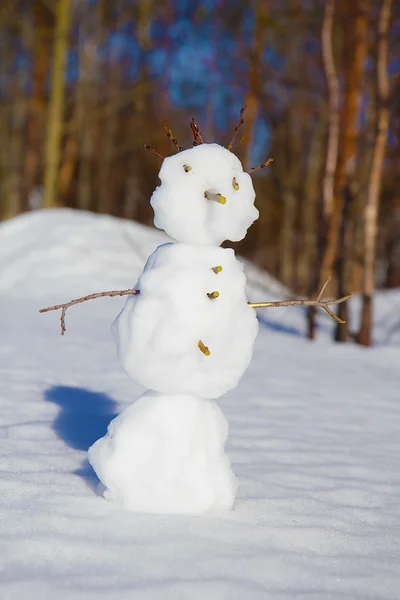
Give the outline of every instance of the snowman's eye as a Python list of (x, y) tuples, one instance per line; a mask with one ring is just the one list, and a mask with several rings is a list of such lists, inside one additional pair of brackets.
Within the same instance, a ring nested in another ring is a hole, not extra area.
[(183, 165), (183, 167), (186, 173), (187, 172), (188, 172), (192, 170), (192, 167), (188, 165), (184, 164), (186, 165)]
[(236, 179), (236, 177), (233, 177), (232, 182), (233, 187), (236, 191), (239, 190), (239, 185)]

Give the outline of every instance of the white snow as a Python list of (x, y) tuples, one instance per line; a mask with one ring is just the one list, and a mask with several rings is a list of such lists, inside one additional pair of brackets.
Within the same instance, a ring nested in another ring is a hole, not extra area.
[[(245, 289), (246, 280), (241, 263), (236, 260), (233, 250), (220, 248), (206, 247), (199, 248), (185, 244), (169, 243), (159, 247), (149, 259), (145, 269), (135, 287), (140, 291), (140, 295), (128, 297), (125, 307), (113, 326), (121, 363), (130, 377), (145, 388), (168, 393), (187, 393), (206, 398), (216, 398), (236, 387), (250, 361), (258, 327), (255, 310), (248, 306)], [(206, 356), (198, 347), (199, 340), (209, 349), (210, 355)], [(207, 294), (218, 292), (219, 296), (211, 300)], [(212, 269), (218, 266), (223, 269), (216, 274)]]
[(229, 510), (233, 507), (237, 485), (224, 449), (228, 433), (228, 424), (216, 402), (188, 395), (167, 395), (149, 391), (128, 407), (109, 425), (107, 435), (96, 442), (89, 450), (89, 460), (106, 489), (104, 496), (129, 510), (153, 513), (199, 514), (211, 510)]
[[(109, 325), (124, 305), (124, 298), (106, 298), (75, 306), (67, 311), (65, 337), (60, 336), (59, 313), (38, 314), (39, 308), (93, 292), (127, 288), (139, 276), (148, 255), (167, 237), (141, 226), (109, 217), (63, 210), (31, 213), (0, 225), (0, 456), (0, 599), (15, 600), (32, 597), (42, 600), (202, 599), (299, 600), (396, 600), (400, 584), (400, 468), (400, 300), (398, 290), (377, 294), (375, 348), (335, 345), (328, 340), (332, 323), (324, 313), (320, 314), (318, 343), (304, 340), (304, 312), (301, 308), (260, 310), (260, 329), (251, 363), (238, 387), (218, 401), (231, 428), (226, 451), (240, 483), (234, 510), (199, 517), (132, 513), (96, 495), (97, 481), (86, 459), (87, 449), (104, 434), (110, 421), (145, 391), (127, 377), (118, 362)], [(270, 277), (245, 262), (249, 282), (248, 295), (254, 301), (282, 298), (285, 290)]]
[(159, 175), (161, 184), (152, 195), (151, 202), (155, 215), (154, 222), (157, 227), (164, 230), (176, 240), (189, 244), (218, 246), (225, 240), (238, 241), (244, 238), (249, 227), (260, 215), (254, 205), (255, 195), (250, 175), (244, 172), (239, 159), (231, 152), (217, 144), (202, 144), (195, 147), (178, 153), (163, 160)]

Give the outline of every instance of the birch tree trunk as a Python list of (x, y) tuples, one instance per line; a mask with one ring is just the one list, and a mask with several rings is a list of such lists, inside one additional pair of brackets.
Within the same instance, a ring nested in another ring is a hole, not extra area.
[(389, 84), (387, 68), (388, 56), (388, 34), (392, 0), (382, 0), (378, 27), (377, 66), (377, 85), (378, 103), (376, 137), (367, 197), (364, 212), (364, 246), (363, 291), (362, 321), (358, 339), (359, 343), (367, 346), (371, 345), (372, 337), (372, 304), (375, 287), (375, 264), (380, 186), (389, 124), (389, 109), (388, 105), (389, 89)]
[(324, 219), (327, 223), (332, 216), (334, 193), (334, 185), (338, 154), (339, 138), (339, 84), (333, 55), (332, 32), (335, 4), (335, 0), (327, 0), (324, 15), (321, 37), (321, 45), (324, 69), (328, 87), (328, 133), (327, 150), (324, 179), (323, 184), (323, 209)]
[[(364, 68), (367, 49), (368, 19), (368, 9), (369, 3), (362, 0), (355, 0), (351, 4), (344, 0), (341, 6), (344, 22), (345, 43), (343, 56), (344, 66), (344, 94), (340, 122), (338, 157), (336, 168), (333, 205), (327, 233), (326, 245), (322, 262), (320, 277), (320, 282), (325, 281), (328, 276), (332, 275), (336, 265), (336, 261), (340, 231), (346, 228), (347, 224), (342, 222), (345, 216), (345, 195), (346, 187), (351, 185), (355, 168), (357, 156), (357, 147), (360, 125), (360, 116)], [(339, 309), (339, 315), (347, 322), (337, 330), (336, 340), (341, 341), (346, 341), (348, 336), (348, 318), (347, 305)], [(339, 251), (341, 268), (345, 268), (346, 256), (341, 256), (345, 249), (340, 247)], [(345, 280), (342, 273), (338, 278), (341, 285)], [(344, 243), (345, 233), (340, 241)], [(339, 289), (339, 295), (343, 291)]]
[[(339, 114), (340, 91), (333, 53), (333, 27), (335, 7), (335, 0), (327, 0), (326, 2), (321, 33), (321, 45), (323, 65), (328, 89), (328, 129), (327, 150), (322, 192), (322, 205), (317, 216), (317, 236), (315, 267), (313, 277), (312, 294), (320, 288), (321, 282), (320, 273), (328, 224), (332, 218), (334, 198), (334, 186), (337, 164), (339, 141), (339, 129), (340, 125)], [(316, 307), (310, 307), (308, 311), (308, 339), (314, 339), (316, 335)]]
[(65, 84), (65, 69), (68, 44), (68, 36), (70, 20), (70, 0), (58, 0), (56, 15), (56, 20), (53, 68), (51, 82), (51, 92), (46, 139), (44, 185), (44, 193), (43, 206), (46, 208), (55, 207), (57, 200), (57, 184), (63, 132), (63, 127)]

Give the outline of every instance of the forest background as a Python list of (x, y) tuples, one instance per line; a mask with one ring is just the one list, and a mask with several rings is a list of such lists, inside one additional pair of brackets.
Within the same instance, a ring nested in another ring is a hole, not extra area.
[[(362, 300), (361, 328), (354, 332), (346, 304), (339, 304), (339, 316), (347, 321), (335, 330), (336, 340), (351, 339), (370, 346), (375, 287), (400, 287), (400, 3), (394, 0), (5, 0), (0, 6), (0, 219), (7, 219), (29, 210), (62, 206), (115, 215), (152, 225), (153, 213), (148, 201), (157, 183), (161, 158), (144, 150), (147, 143), (164, 157), (176, 151), (165, 129), (170, 128), (181, 147), (192, 147), (191, 119), (195, 116), (205, 141), (229, 145), (242, 108), (246, 104), (245, 122), (238, 132), (236, 152), (247, 170), (273, 157), (273, 164), (252, 174), (260, 217), (243, 241), (233, 247), (284, 283), (295, 295), (314, 296), (328, 275), (332, 275), (331, 293), (361, 292)], [(315, 312), (308, 311), (309, 337), (315, 337)]]

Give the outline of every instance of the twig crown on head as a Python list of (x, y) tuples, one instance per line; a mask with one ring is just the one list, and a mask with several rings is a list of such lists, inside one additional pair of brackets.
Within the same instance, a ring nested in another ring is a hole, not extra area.
[[(245, 105), (241, 108), (239, 120), (234, 129), (233, 136), (227, 148), (229, 151), (236, 150), (240, 147), (243, 139), (243, 135), (240, 139), (235, 148), (234, 147), (238, 133), (246, 121), (244, 116), (247, 109), (247, 105)], [(204, 139), (196, 119), (192, 117), (190, 125), (193, 136), (193, 146), (196, 146), (200, 144), (205, 144)], [(168, 138), (174, 145), (178, 153), (183, 151), (184, 149), (178, 142), (174, 136), (171, 129), (168, 127), (164, 127)], [(249, 169), (246, 173), (251, 174), (268, 166), (273, 162), (274, 158), (269, 158), (267, 161), (254, 168)], [(144, 144), (144, 148), (157, 156), (163, 160), (165, 158), (150, 145)], [(235, 189), (238, 189), (237, 184), (234, 184)], [(192, 169), (190, 167), (184, 171)]]

